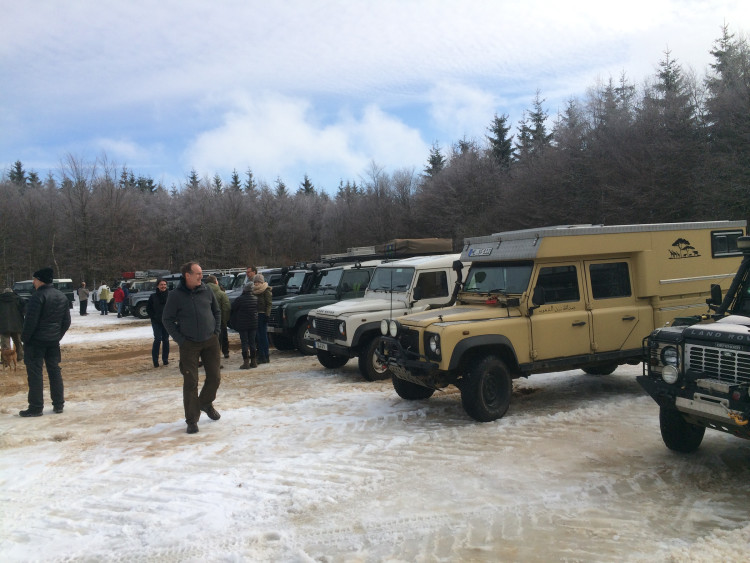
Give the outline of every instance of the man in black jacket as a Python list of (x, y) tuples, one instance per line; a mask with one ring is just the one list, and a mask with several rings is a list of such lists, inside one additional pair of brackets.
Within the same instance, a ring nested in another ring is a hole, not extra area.
[[(202, 270), (199, 264), (191, 261), (181, 267), (182, 278), (175, 289), (169, 293), (162, 317), (163, 322), (169, 334), (178, 344), (180, 357), (179, 362), (181, 372), (183, 376), (183, 398), (188, 434), (198, 433), (198, 421), (202, 410), (213, 420), (218, 420), (221, 416), (212, 406), (220, 383), (220, 351), (219, 336), (221, 329), (221, 312), (216, 298), (212, 290), (202, 283)], [(206, 371), (206, 376), (203, 387), (198, 394), (199, 373), (198, 375), (199, 361), (201, 359)]]
[(60, 342), (71, 323), (68, 298), (53, 286), (53, 269), (43, 268), (33, 274), (33, 284), (36, 290), (28, 301), (21, 339), (24, 345), (24, 361), (26, 366), (29, 389), (28, 396), (28, 409), (19, 412), (20, 417), (34, 417), (43, 415), (43, 364), (46, 364), (54, 413), (62, 413), (64, 405), (63, 381), (59, 364), (61, 359)]

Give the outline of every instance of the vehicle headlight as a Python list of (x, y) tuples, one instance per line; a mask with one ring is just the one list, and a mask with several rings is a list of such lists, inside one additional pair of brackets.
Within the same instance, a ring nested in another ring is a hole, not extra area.
[(390, 320), (388, 324), (388, 331), (389, 335), (393, 338), (397, 338), (400, 333), (400, 323), (397, 322), (399, 321), (394, 320)]
[(389, 323), (388, 319), (382, 319), (380, 325), (380, 330), (382, 335), (384, 336), (388, 336), (389, 324)]
[(340, 335), (344, 338), (346, 338), (346, 322), (344, 321), (340, 321), (338, 325), (338, 331)]
[(669, 384), (674, 384), (678, 380), (679, 376), (679, 372), (676, 366), (670, 365), (666, 365), (662, 370), (661, 376), (664, 381)]
[(678, 349), (674, 346), (666, 346), (661, 352), (660, 358), (663, 365), (668, 366), (672, 366), (676, 368), (679, 364), (679, 356)]
[(315, 317), (311, 317), (313, 318), (309, 318), (310, 324), (313, 329), (317, 329), (317, 321)]
[(440, 336), (437, 334), (432, 334), (428, 336), (428, 348), (431, 354), (436, 357), (439, 358), (441, 355)]

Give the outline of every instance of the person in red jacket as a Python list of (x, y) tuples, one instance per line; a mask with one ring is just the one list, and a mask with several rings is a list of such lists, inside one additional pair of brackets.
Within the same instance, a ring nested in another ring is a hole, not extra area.
[(117, 310), (117, 317), (120, 318), (123, 316), (123, 309), (125, 297), (125, 293), (122, 288), (118, 286), (115, 290), (113, 294), (114, 299)]

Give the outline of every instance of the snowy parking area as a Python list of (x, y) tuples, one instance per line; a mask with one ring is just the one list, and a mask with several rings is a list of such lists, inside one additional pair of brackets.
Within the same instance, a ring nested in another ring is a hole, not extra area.
[(325, 370), (315, 358), (274, 351), (271, 363), (252, 370), (238, 370), (241, 361), (235, 334), (215, 405), (223, 417), (215, 422), (202, 417), (198, 435), (185, 434), (176, 344), (168, 367), (151, 368), (149, 321), (94, 314), (80, 318), (73, 309), (73, 327), (62, 343), (66, 402), (64, 414), (53, 414), (47, 393), (44, 417), (22, 420), (17, 411), (26, 407), (25, 372), (3, 372), (0, 399), (0, 560), (5, 561), (641, 561), (746, 561), (750, 546), (750, 443), (710, 430), (696, 454), (678, 456), (663, 445), (658, 428), (658, 407), (635, 382), (641, 366), (623, 366), (610, 376), (590, 376), (578, 371), (541, 375), (518, 381), (508, 415), (486, 425), (472, 421), (462, 410), (459, 392), (452, 388), (425, 401), (408, 402), (398, 398), (389, 381), (364, 382), (353, 360), (339, 370)]

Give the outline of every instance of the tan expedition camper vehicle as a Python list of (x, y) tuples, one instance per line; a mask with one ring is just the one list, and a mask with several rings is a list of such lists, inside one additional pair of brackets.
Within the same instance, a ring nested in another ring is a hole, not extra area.
[(452, 384), (460, 389), (463, 408), (477, 421), (490, 421), (504, 416), (510, 403), (513, 379), (539, 373), (579, 368), (590, 374), (608, 375), (623, 363), (636, 364), (642, 360), (642, 342), (655, 328), (668, 325), (676, 318), (704, 313), (711, 283), (720, 285), (726, 290), (742, 259), (735, 242), (744, 232), (746, 221), (718, 221), (714, 222), (604, 226), (559, 226), (500, 233), (465, 240), (461, 259), (473, 263), (452, 307), (383, 321), (379, 356), (392, 372), (394, 389), (402, 398), (412, 400), (429, 398), (436, 390)]

